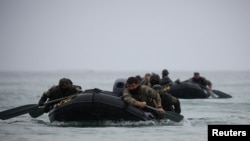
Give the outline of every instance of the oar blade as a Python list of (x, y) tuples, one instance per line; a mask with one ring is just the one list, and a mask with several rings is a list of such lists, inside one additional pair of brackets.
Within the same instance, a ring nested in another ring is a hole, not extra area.
[(176, 122), (179, 122), (183, 120), (184, 118), (184, 116), (171, 111), (165, 111), (165, 116), (166, 118)]
[(4, 120), (12, 118), (18, 116), (29, 113), (29, 112), (34, 110), (37, 109), (38, 105), (36, 104), (27, 104), (29, 105), (25, 105), (14, 108), (4, 111), (0, 112), (0, 119)]
[(72, 98), (77, 95), (75, 94), (76, 95), (72, 95), (64, 97), (50, 101), (47, 102), (47, 104), (46, 102), (44, 106), (40, 106), (35, 109), (34, 110), (29, 112), (29, 114), (32, 118), (36, 118), (44, 114), (45, 113), (44, 109), (45, 111), (45, 107), (47, 107), (56, 103), (60, 102), (60, 101), (65, 99), (68, 98)]
[(221, 91), (217, 90), (213, 90), (211, 91), (219, 97), (217, 98), (232, 98), (232, 96)]
[[(173, 121), (178, 122), (179, 122), (184, 119), (184, 116), (171, 111), (165, 111), (164, 116), (166, 118)], [(155, 108), (147, 105), (146, 108), (155, 112), (158, 113), (158, 109)]]
[(36, 118), (42, 115), (43, 115), (44, 111), (44, 107), (36, 107), (38, 108), (34, 110), (29, 112), (29, 114), (32, 118)]

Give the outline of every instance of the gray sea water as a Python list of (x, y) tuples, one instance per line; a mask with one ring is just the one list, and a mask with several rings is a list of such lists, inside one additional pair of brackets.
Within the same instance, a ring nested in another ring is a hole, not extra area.
[[(66, 123), (60, 122), (50, 123), (47, 113), (35, 119), (27, 114), (6, 120), (0, 120), (0, 140), (17, 141), (47, 141), (56, 140), (73, 141), (77, 140), (106, 141), (114, 140), (119, 141), (148, 141), (157, 140), (180, 141), (207, 141), (207, 129), (209, 124), (227, 124), (231, 125), (238, 124), (250, 124), (250, 72), (200, 72), (200, 74), (213, 82), (213, 89), (222, 91), (233, 96), (233, 98), (227, 99), (215, 99), (211, 98), (205, 99), (180, 99), (181, 102), (182, 114), (185, 118), (181, 123), (149, 121), (145, 122), (125, 122), (115, 123), (110, 121), (100, 124), (89, 124), (76, 122), (70, 123)], [(108, 72), (82, 71), (60, 71), (58, 72), (0, 72), (0, 111), (1, 111), (27, 104), (36, 104), (43, 92), (53, 85), (57, 84), (60, 78), (67, 77), (71, 79), (73, 83), (82, 86), (83, 89), (88, 89), (97, 88), (112, 91), (114, 81), (118, 78), (126, 78), (130, 76), (139, 74), (142, 76), (147, 72)], [(174, 80), (178, 78), (182, 80), (186, 80), (192, 76), (193, 72), (170, 72), (170, 77)]]

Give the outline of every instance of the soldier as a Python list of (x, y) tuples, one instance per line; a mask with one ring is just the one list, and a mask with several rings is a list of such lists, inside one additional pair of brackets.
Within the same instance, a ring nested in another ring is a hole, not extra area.
[[(56, 86), (52, 86), (48, 91), (44, 92), (38, 103), (39, 106), (43, 106), (46, 101), (50, 101), (61, 98), (65, 97), (82, 92), (81, 87), (76, 85), (73, 85), (73, 83), (70, 79), (66, 78), (63, 78), (59, 80), (59, 84)], [(49, 110), (49, 107), (47, 107), (45, 111), (46, 112), (50, 111)]]
[(146, 73), (144, 76), (144, 78), (142, 79), (140, 84), (143, 85), (151, 86), (150, 81), (149, 82), (151, 75), (150, 73)]
[(170, 79), (168, 75), (169, 75), (169, 73), (167, 69), (163, 69), (165, 70), (162, 70), (162, 79), (160, 83), (161, 86), (167, 85), (171, 85), (170, 86), (174, 84), (174, 82)]
[(194, 76), (188, 80), (195, 83), (196, 83), (206, 88), (207, 88), (210, 92), (212, 88), (212, 84), (211, 81), (208, 80), (204, 77), (200, 76), (199, 72), (194, 72)]
[(160, 95), (163, 109), (166, 111), (171, 111), (175, 112), (179, 114), (181, 113), (181, 108), (179, 99), (175, 97), (168, 93), (167, 92), (169, 88), (169, 86), (162, 86), (160, 85), (161, 79), (160, 81), (160, 76), (156, 74), (155, 74), (153, 75), (152, 75), (150, 79), (150, 83), (152, 84), (152, 88), (156, 90)]
[(126, 86), (126, 87), (123, 92), (123, 97), (124, 101), (128, 103), (137, 107), (143, 108), (147, 106), (148, 105), (157, 108), (159, 113), (164, 113), (164, 111), (161, 104), (161, 100), (160, 96), (155, 90), (150, 87), (145, 85), (141, 85), (136, 82), (138, 82), (136, 78), (134, 77), (130, 77), (127, 79)]

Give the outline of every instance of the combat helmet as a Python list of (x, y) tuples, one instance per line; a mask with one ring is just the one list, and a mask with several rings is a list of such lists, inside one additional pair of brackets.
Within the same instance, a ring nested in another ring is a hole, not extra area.
[(162, 72), (162, 75), (163, 77), (169, 74), (168, 70), (166, 69), (165, 68)]
[(59, 87), (63, 89), (69, 88), (69, 87), (73, 85), (73, 83), (70, 79), (66, 78), (61, 78), (59, 81)]

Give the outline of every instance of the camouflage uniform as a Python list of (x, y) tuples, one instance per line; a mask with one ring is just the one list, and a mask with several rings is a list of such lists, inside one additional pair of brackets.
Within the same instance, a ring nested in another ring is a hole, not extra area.
[[(59, 85), (57, 86), (52, 86), (48, 91), (44, 92), (42, 96), (39, 101), (38, 105), (41, 106), (45, 105), (44, 104), (47, 100), (50, 101), (61, 98), (65, 97), (82, 92), (81, 87), (76, 85), (73, 85), (72, 81), (66, 78), (62, 78), (61, 80), (60, 78)], [(46, 109), (45, 107), (45, 112), (47, 112), (49, 111), (49, 107), (47, 107)]]
[(200, 76), (198, 79), (196, 79), (193, 77), (189, 79), (190, 81), (198, 84), (204, 87), (209, 86), (211, 87), (212, 85), (211, 81), (210, 81), (205, 78)]
[(153, 87), (160, 95), (162, 102), (162, 106), (165, 111), (172, 111), (177, 113), (181, 113), (181, 108), (179, 99), (175, 97), (168, 93), (164, 92), (164, 87), (163, 87), (158, 84), (156, 85), (153, 86)]
[(159, 75), (153, 75), (152, 77), (151, 75), (150, 83), (152, 84), (152, 88), (157, 91), (160, 95), (162, 103), (161, 103), (164, 110), (167, 111), (173, 111), (177, 113), (181, 113), (181, 108), (179, 99), (175, 97), (168, 93), (167, 92), (169, 91), (170, 87), (169, 85), (161, 86), (161, 81)]
[(140, 87), (139, 85), (139, 89), (137, 93), (138, 94), (131, 94), (127, 88), (124, 89), (123, 96), (124, 101), (125, 101), (130, 104), (133, 105), (134, 101), (138, 101), (143, 102), (144, 100), (147, 104), (148, 105), (153, 107), (157, 107), (157, 104), (158, 106), (160, 102), (161, 104), (161, 99), (159, 94), (153, 89), (150, 87), (145, 85), (141, 85)]
[(164, 69), (162, 72), (162, 79), (160, 83), (161, 86), (167, 85), (171, 85), (170, 86), (174, 84), (174, 82), (170, 79), (168, 75), (169, 75), (169, 73), (167, 69)]

